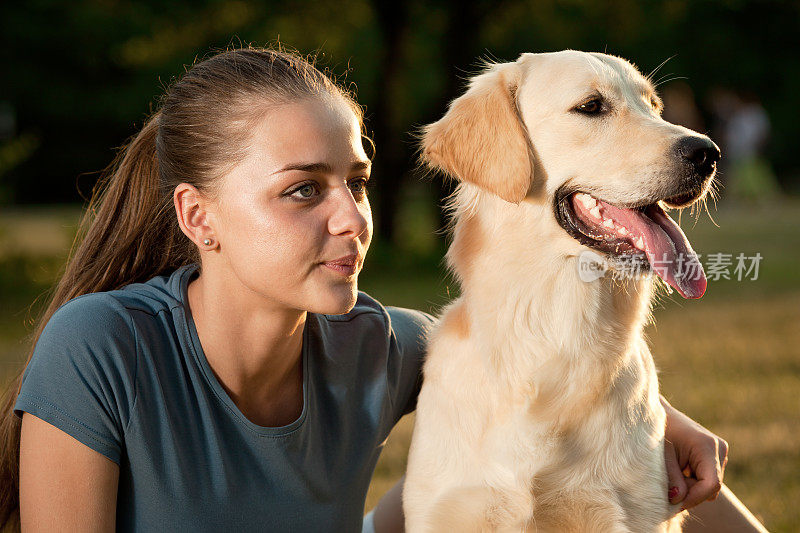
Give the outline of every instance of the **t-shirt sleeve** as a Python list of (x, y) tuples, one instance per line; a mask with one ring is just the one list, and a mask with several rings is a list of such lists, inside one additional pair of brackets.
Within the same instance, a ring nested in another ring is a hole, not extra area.
[(437, 320), (429, 314), (420, 311), (394, 307), (386, 307), (389, 316), (390, 336), (390, 349), (388, 359), (387, 377), (389, 384), (389, 391), (398, 419), (416, 409), (416, 402), (422, 383), (422, 368), (427, 342), (427, 335)]
[(129, 313), (114, 297), (106, 293), (93, 293), (78, 297), (61, 306), (50, 318), (37, 342), (31, 359), (24, 372), (20, 393), (14, 406), (14, 413), (21, 418), (24, 411), (32, 414), (58, 428), (93, 449), (119, 464), (124, 440), (124, 431), (130, 418), (135, 400), (136, 361), (137, 355), (135, 327)]

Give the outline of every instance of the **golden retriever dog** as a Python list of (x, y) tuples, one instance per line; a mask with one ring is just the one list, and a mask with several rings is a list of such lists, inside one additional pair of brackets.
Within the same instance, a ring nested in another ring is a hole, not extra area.
[(514, 62), (493, 64), (471, 80), (467, 92), (452, 102), (444, 118), (426, 127), (421, 141), (423, 162), (460, 180), (452, 200), (453, 240), (446, 257), (461, 286), (461, 296), (447, 306), (429, 341), (403, 497), (407, 532), (561, 531), (629, 532), (680, 531), (682, 516), (669, 502), (664, 457), (665, 411), (660, 403), (656, 370), (642, 329), (651, 316), (651, 299), (657, 278), (686, 298), (700, 298), (707, 288), (702, 266), (683, 232), (664, 210), (689, 206), (707, 195), (721, 153), (706, 136), (661, 119), (661, 103), (652, 83), (625, 60), (605, 54), (567, 51), (524, 55)]

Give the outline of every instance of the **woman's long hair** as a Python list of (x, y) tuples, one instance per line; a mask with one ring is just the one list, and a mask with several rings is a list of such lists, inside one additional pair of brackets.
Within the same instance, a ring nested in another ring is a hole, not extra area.
[(149, 118), (142, 129), (124, 146), (95, 187), (63, 274), (57, 284), (52, 299), (38, 320), (26, 363), (5, 392), (0, 413), (0, 529), (19, 531), (19, 452), (21, 421), (13, 412), (25, 369), (30, 361), (38, 338), (53, 313), (67, 301), (87, 293), (112, 290), (170, 272), (183, 265), (199, 261), (198, 248), (181, 232), (173, 204), (173, 191), (179, 183), (190, 183), (203, 194), (214, 197), (216, 182), (244, 156), (254, 123), (269, 107), (310, 97), (329, 96), (341, 98), (362, 121), (362, 110), (353, 97), (300, 55), (287, 51), (252, 47), (222, 52), (194, 65), (162, 96), (160, 109)]

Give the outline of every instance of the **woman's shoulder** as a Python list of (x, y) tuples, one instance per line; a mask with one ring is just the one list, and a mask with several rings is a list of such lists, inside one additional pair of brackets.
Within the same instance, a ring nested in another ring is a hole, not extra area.
[(139, 341), (133, 319), (128, 309), (109, 292), (98, 292), (83, 295), (70, 300), (58, 308), (49, 319), (36, 342), (32, 358), (32, 362), (37, 366), (48, 366), (56, 369), (66, 364), (83, 369), (96, 368), (115, 369), (117, 374), (121, 369), (124, 373), (133, 373), (137, 363)]
[(144, 282), (129, 284), (115, 290), (92, 292), (78, 296), (61, 305), (49, 318), (36, 344), (33, 354), (41, 359), (59, 357), (58, 353), (67, 352), (86, 361), (99, 357), (108, 358), (111, 354), (119, 363), (135, 367), (138, 355), (145, 346), (166, 342), (163, 337), (170, 336), (177, 325), (171, 322), (174, 318), (172, 309), (183, 305), (180, 299), (180, 286), (182, 274), (188, 268), (182, 267), (171, 274), (156, 277)]
[(65, 330), (75, 333), (101, 333), (119, 329), (128, 329), (130, 322), (129, 312), (123, 304), (109, 292), (95, 292), (85, 294), (72, 299), (60, 306), (49, 319), (44, 330), (53, 329)]
[(180, 278), (193, 264), (179, 268), (170, 274), (153, 277), (145, 282), (132, 283), (113, 290), (87, 293), (70, 300), (57, 309), (50, 320), (66, 320), (72, 322), (108, 321), (117, 323), (121, 320), (129, 323), (131, 311), (141, 311), (148, 314), (155, 315), (162, 311), (181, 305), (180, 296)]

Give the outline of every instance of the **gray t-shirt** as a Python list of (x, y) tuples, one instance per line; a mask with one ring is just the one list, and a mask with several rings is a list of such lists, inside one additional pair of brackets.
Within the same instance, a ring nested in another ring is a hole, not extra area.
[(285, 427), (262, 427), (248, 420), (225, 392), (205, 358), (187, 303), (187, 286), (198, 265), (186, 265), (169, 276), (161, 276), (114, 291), (83, 295), (62, 305), (47, 323), (24, 375), (21, 391), (13, 410), (18, 417), (25, 410), (55, 426), (120, 465), (117, 517), (118, 531), (310, 531), (360, 531), (365, 497), (382, 445), (395, 423), (416, 406), (425, 333), (434, 321), (428, 314), (405, 309), (386, 308), (363, 292), (351, 312), (336, 316), (308, 314), (303, 336), (303, 410), (299, 418)]

